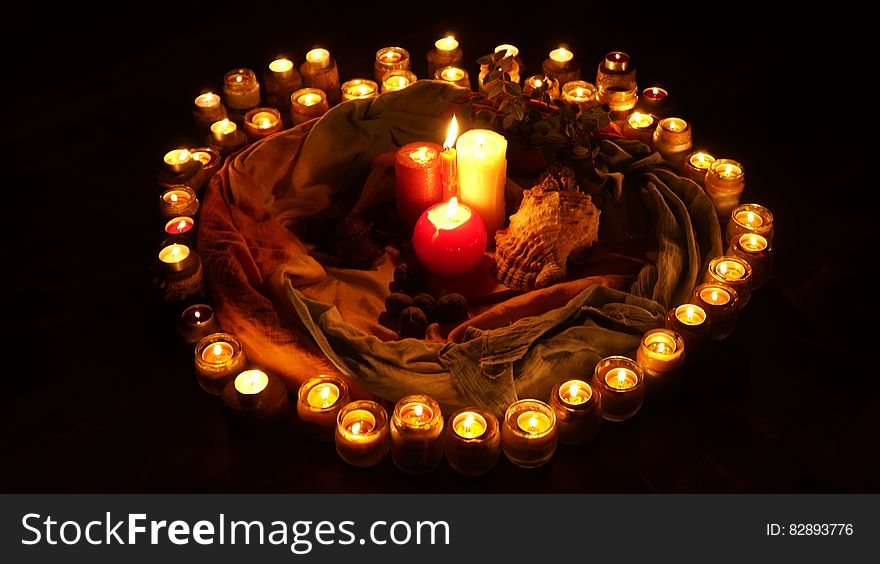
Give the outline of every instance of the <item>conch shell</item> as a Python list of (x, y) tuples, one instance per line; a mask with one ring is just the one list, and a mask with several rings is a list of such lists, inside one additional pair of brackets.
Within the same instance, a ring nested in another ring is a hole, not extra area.
[(571, 253), (580, 251), (592, 245), (597, 240), (600, 212), (593, 204), (590, 196), (579, 191), (573, 180), (573, 174), (561, 174), (556, 170), (545, 174), (534, 188), (523, 191), (523, 199), (517, 212), (510, 217), (510, 225), (495, 234), (496, 250), (492, 272), (498, 281), (509, 288), (526, 291), (550, 286), (564, 280), (567, 260)]

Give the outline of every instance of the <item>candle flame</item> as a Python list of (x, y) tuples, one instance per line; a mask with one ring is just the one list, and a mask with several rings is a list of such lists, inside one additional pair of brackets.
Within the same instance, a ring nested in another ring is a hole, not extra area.
[(531, 418), (530, 416), (529, 423), (530, 431), (536, 431), (538, 422), (536, 417), (532, 416)]
[(215, 344), (213, 348), (213, 353), (215, 357), (219, 357), (222, 353), (223, 349), (221, 345), (217, 344)]
[(324, 387), (320, 392), (320, 396), (323, 402), (323, 407), (328, 407), (329, 405), (328, 399), (330, 394), (330, 391), (329, 387)]
[(618, 382), (622, 385), (626, 382), (626, 374), (623, 369), (619, 369), (621, 370), (618, 370), (617, 375)]
[(241, 75), (237, 75), (235, 79), (235, 81), (241, 83), (243, 79)]
[(718, 271), (723, 277), (727, 272), (728, 268), (726, 263), (721, 263), (718, 267)]
[(463, 429), (464, 431), (467, 435), (471, 435), (471, 428), (474, 422), (474, 418), (472, 415), (468, 415), (463, 422)]
[(447, 135), (444, 144), (444, 150), (448, 150), (453, 147), (458, 136), (458, 125), (457, 120), (454, 114), (447, 131)]
[(664, 343), (663, 342), (659, 342), (657, 348), (657, 352), (662, 354), (663, 353), (665, 352), (666, 347)]
[(724, 174), (728, 176), (732, 175), (732, 171), (733, 169), (732, 165), (729, 164), (725, 166)]
[(177, 156), (177, 159), (179, 163), (186, 162), (190, 160), (192, 156), (190, 152), (186, 149), (182, 149), (184, 150), (180, 150)]
[(689, 321), (693, 320), (693, 319), (695, 315), (695, 311), (692, 306), (691, 308), (690, 306), (686, 308), (685, 312), (686, 316)]
[(446, 219), (450, 221), (456, 216), (458, 209), (458, 204), (457, 197), (454, 196), (448, 201), (447, 206)]
[(176, 245), (172, 247), (171, 254), (173, 258), (175, 258), (180, 254), (180, 250), (178, 246)]
[(258, 128), (263, 129), (269, 128), (271, 125), (270, 119), (263, 117), (258, 120), (257, 124), (256, 124)]
[(423, 416), (423, 408), (421, 404), (417, 404), (414, 408), (415, 415), (420, 418)]
[(656, 96), (658, 95), (660, 91), (659, 88), (655, 87), (654, 86), (651, 90), (651, 91), (654, 96)]
[(711, 294), (711, 298), (713, 302), (717, 302), (719, 299), (719, 294), (717, 290), (713, 290)]
[(352, 434), (357, 435), (359, 434), (361, 426), (361, 422), (356, 422), (352, 425), (351, 430)]
[(755, 219), (755, 213), (751, 211), (747, 212), (747, 223), (750, 225), (754, 223)]
[(749, 243), (750, 247), (755, 248), (758, 246), (758, 241), (757, 236), (753, 234), (754, 235), (750, 235), (749, 239)]
[(169, 200), (170, 199), (172, 203), (177, 203), (178, 198), (176, 194), (175, 193), (171, 193)]
[(569, 389), (569, 394), (571, 399), (573, 399), (573, 400), (577, 398), (580, 390), (579, 386), (576, 384), (572, 384)]
[(187, 224), (185, 220), (181, 220), (177, 225), (178, 231), (182, 231), (186, 228)]
[(195, 310), (197, 311), (194, 311), (194, 316), (198, 321), (201, 317), (201, 313), (199, 310)]
[(575, 93), (577, 97), (583, 97), (584, 95), (584, 90), (582, 87), (578, 87), (575, 89)]

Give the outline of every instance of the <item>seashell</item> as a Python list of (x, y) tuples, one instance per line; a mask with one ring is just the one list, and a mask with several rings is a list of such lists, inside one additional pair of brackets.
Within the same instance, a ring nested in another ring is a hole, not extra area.
[(578, 191), (571, 174), (553, 171), (545, 174), (534, 188), (523, 191), (523, 199), (517, 212), (510, 217), (510, 225), (505, 229), (498, 231), (495, 236), (496, 250), (492, 272), (498, 281), (509, 288), (526, 291), (550, 286), (563, 280), (566, 273), (566, 265), (569, 255), (591, 246), (597, 240), (600, 212), (593, 204), (590, 196)]

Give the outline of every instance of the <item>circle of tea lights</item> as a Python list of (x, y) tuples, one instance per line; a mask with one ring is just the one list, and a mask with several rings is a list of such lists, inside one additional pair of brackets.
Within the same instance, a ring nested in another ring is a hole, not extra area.
[[(732, 208), (726, 225), (727, 253), (712, 260), (704, 283), (693, 290), (692, 302), (673, 307), (666, 316), (665, 327), (645, 332), (634, 359), (612, 355), (598, 361), (589, 380), (572, 377), (556, 382), (547, 403), (536, 399), (522, 399), (510, 405), (501, 421), (484, 409), (469, 405), (454, 412), (446, 426), (439, 405), (430, 396), (416, 394), (401, 399), (391, 417), (380, 404), (367, 400), (350, 401), (347, 380), (333, 376), (317, 376), (301, 385), (297, 411), (315, 430), (312, 435), (334, 440), (341, 460), (358, 468), (377, 464), (394, 451), (395, 465), (411, 474), (426, 474), (445, 456), (458, 473), (477, 476), (490, 471), (503, 451), (515, 465), (528, 468), (543, 465), (553, 456), (557, 442), (575, 445), (585, 444), (599, 431), (601, 420), (622, 421), (636, 414), (645, 395), (645, 378), (676, 370), (697, 354), (709, 339), (717, 340), (730, 334), (751, 291), (767, 281), (773, 232), (773, 215), (767, 208), (753, 202)], [(248, 368), (247, 356), (236, 336), (222, 331), (211, 305), (196, 302), (185, 309), (178, 320), (178, 330), (186, 343), (194, 344), (198, 383), (207, 391), (249, 409), (272, 389), (274, 414), (283, 417), (287, 410), (286, 396), (279, 391), (279, 380), (262, 371)], [(259, 86), (251, 70), (239, 68), (223, 77), (227, 105), (237, 109), (252, 108), (244, 123), (250, 135), (283, 130), (277, 108), (258, 108)], [(381, 83), (359, 78), (342, 84), (343, 99), (368, 98), (407, 87), (417, 79), (408, 69), (409, 52), (394, 46), (378, 51), (375, 65), (384, 72)], [(623, 128), (648, 143), (659, 141), (661, 154), (677, 157), (690, 147), (690, 128), (686, 121), (653, 113), (631, 113)], [(183, 184), (167, 187), (161, 198), (165, 235), (195, 237), (198, 202), (193, 189)], [(197, 126), (211, 118), (209, 139), (222, 148), (242, 146), (236, 123), (228, 119), (221, 96), (207, 91), (195, 98)], [(167, 173), (182, 174), (201, 165), (206, 181), (220, 166), (221, 156), (213, 147), (169, 150), (163, 157)], [(686, 156), (681, 172), (702, 186), (712, 172), (724, 181), (743, 165), (697, 150)], [(306, 87), (290, 95), (294, 126), (329, 111), (328, 96), (321, 89)], [(187, 268), (196, 256), (185, 242), (174, 240), (164, 244), (158, 256), (163, 269), (173, 272)], [(598, 105), (596, 85), (576, 79), (564, 85), (561, 97), (583, 109)], [(432, 78), (469, 88), (468, 71), (450, 63), (435, 70)], [(657, 86), (644, 89), (642, 109), (666, 101), (669, 92)], [(608, 69), (627, 71), (629, 55), (613, 52), (603, 63)], [(306, 55), (306, 61), (315, 64), (330, 61), (328, 51), (315, 48)], [(450, 37), (436, 41), (438, 51), (459, 52), (458, 41)], [(272, 73), (290, 73), (294, 64), (285, 59), (270, 63)], [(518, 49), (504, 44), (496, 49), (517, 57)], [(553, 52), (565, 62), (571, 59), (569, 51), (562, 49)]]

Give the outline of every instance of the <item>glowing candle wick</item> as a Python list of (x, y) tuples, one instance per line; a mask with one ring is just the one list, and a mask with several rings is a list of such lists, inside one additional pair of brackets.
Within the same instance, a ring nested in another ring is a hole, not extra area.
[(468, 415), (465, 419), (463, 423), (463, 430), (467, 437), (465, 438), (472, 438), (471, 427), (474, 421), (474, 416)]
[(423, 410), (422, 406), (423, 405), (417, 404), (414, 409), (414, 410), (416, 417), (421, 418), (423, 414)]
[(658, 342), (657, 352), (662, 354), (663, 353), (665, 352), (665, 344), (661, 342), (659, 344)]
[(572, 400), (576, 400), (578, 395), (579, 390), (579, 386), (577, 384), (573, 384), (570, 386), (569, 393), (570, 397)]
[(358, 435), (360, 431), (361, 424), (360, 422), (356, 422), (352, 425), (351, 430), (352, 434), (357, 435)]
[(194, 313), (194, 317), (196, 318), (197, 322), (197, 324), (200, 320), (201, 315), (200, 311), (196, 310)]
[(692, 321), (694, 317), (694, 310), (692, 307), (688, 307), (687, 309), (686, 307), (686, 316), (688, 320), (688, 321)]
[(717, 291), (713, 291), (711, 295), (711, 298), (713, 302), (717, 302), (718, 300), (718, 293)]
[(215, 357), (219, 357), (221, 354), (223, 349), (222, 348), (219, 344), (215, 345), (214, 344), (213, 352), (215, 356)]
[(755, 216), (754, 212), (749, 211), (747, 214), (747, 223), (751, 225), (753, 223), (754, 223)]
[(320, 392), (320, 396), (323, 401), (323, 403), (322, 407), (326, 408), (327, 407), (329, 406), (328, 398), (330, 393), (330, 389), (328, 387), (324, 387)]
[[(179, 231), (182, 231), (186, 226), (186, 222), (183, 220), (182, 220), (178, 223), (177, 227)], [(754, 245), (754, 240), (753, 243)]]
[(170, 195), (170, 199), (172, 203), (176, 203), (178, 199), (177, 195), (173, 193)]
[(532, 416), (529, 420), (529, 425), (531, 433), (536, 431), (538, 422), (536, 417)]

